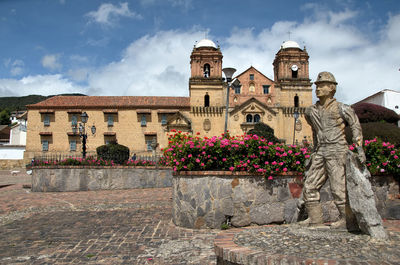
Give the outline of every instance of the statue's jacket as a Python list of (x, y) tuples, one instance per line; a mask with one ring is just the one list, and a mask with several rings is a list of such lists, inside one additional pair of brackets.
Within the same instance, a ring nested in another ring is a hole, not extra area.
[(348, 144), (345, 136), (344, 129), (347, 125), (351, 129), (353, 142), (355, 143), (362, 144), (362, 130), (357, 116), (351, 106), (335, 101), (337, 99), (333, 98), (328, 101), (326, 105), (322, 106), (319, 101), (315, 104), (307, 108), (305, 114), (306, 121), (312, 126), (315, 150), (316, 150), (321, 146), (334, 144), (337, 148), (338, 145), (347, 149)]

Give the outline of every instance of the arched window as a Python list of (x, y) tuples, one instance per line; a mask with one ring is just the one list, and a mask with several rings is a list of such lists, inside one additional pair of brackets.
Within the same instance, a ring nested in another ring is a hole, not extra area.
[(210, 105), (210, 98), (208, 94), (207, 93), (204, 97), (204, 107), (209, 107)]
[(259, 114), (255, 114), (254, 117), (254, 123), (256, 123), (260, 122), (260, 115)]
[(251, 114), (248, 114), (246, 117), (246, 122), (248, 123), (252, 123), (253, 122), (253, 118)]
[(203, 68), (203, 71), (204, 77), (209, 78), (210, 76), (210, 66), (209, 64), (205, 64)]
[(298, 76), (298, 71), (296, 70), (292, 70), (292, 78), (297, 78)]
[(297, 108), (299, 107), (299, 98), (297, 94), (294, 98), (294, 107)]

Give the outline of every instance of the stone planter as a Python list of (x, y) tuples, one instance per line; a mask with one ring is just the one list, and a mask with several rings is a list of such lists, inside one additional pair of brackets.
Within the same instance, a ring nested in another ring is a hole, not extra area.
[[(233, 226), (240, 227), (255, 224), (261, 225), (273, 223), (290, 223), (298, 220), (294, 219), (302, 189), (301, 182), (302, 178), (300, 174), (291, 173), (275, 176), (273, 180), (267, 180), (262, 176), (239, 172), (203, 171), (205, 172), (183, 172), (175, 173), (173, 177), (173, 220), (176, 225), (191, 228), (221, 228), (221, 224), (229, 221)], [(389, 194), (398, 194), (399, 188), (397, 182), (390, 176), (376, 176), (372, 182), (377, 201), (377, 207), (380, 211), (381, 215), (385, 216), (385, 210), (383, 206), (388, 199)], [(321, 190), (321, 200), (323, 207), (325, 221), (335, 221), (338, 217), (338, 212), (335, 207), (328, 182)]]
[(66, 166), (53, 168), (45, 167), (36, 167), (32, 168), (32, 191), (38, 192), (59, 191), (61, 192), (68, 191), (107, 190), (116, 189), (153, 188), (172, 187), (172, 170), (169, 168), (146, 168), (117, 166), (115, 167), (90, 167)]

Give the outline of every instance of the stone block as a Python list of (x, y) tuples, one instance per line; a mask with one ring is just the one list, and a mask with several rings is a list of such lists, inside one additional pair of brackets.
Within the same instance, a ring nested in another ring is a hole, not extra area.
[(262, 205), (255, 207), (254, 207), (250, 210), (250, 214), (251, 222), (254, 223), (261, 225), (265, 224), (278, 223), (282, 223), (285, 221), (284, 214), (285, 205), (282, 203), (276, 202), (274, 203), (273, 203)]

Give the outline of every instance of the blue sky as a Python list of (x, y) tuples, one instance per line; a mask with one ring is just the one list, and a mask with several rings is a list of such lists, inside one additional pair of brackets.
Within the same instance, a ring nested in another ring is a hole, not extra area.
[(76, 92), (92, 95), (113, 95), (188, 96), (188, 80), (190, 72), (190, 54), (194, 44), (206, 36), (220, 44), (224, 57), (224, 67), (235, 67), (240, 72), (252, 65), (272, 79), (272, 62), (283, 41), (291, 39), (306, 47), (310, 57), (310, 78), (314, 80), (318, 72), (328, 70), (335, 75), (339, 84), (337, 98), (350, 104), (383, 89), (400, 90), (400, 1), (393, 0), (358, 1), (354, 0), (310, 1), (297, 0), (275, 1), (249, 0), (245, 1), (213, 0), (204, 1), (186, 0), (125, 0), (121, 1), (79, 0), (0, 0), (0, 96), (20, 96), (32, 94), (44, 95)]

